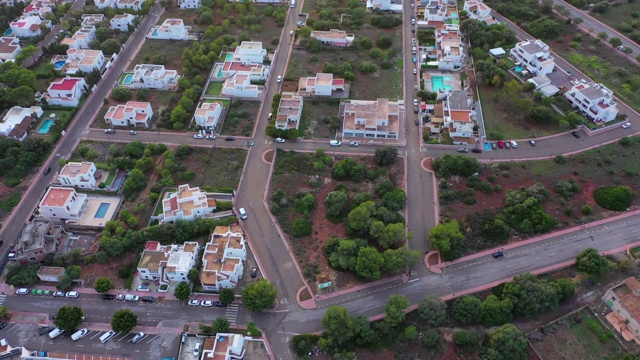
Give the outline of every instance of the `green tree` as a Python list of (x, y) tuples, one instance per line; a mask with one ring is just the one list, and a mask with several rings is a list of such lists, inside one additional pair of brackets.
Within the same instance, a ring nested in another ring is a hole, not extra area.
[(478, 348), (482, 341), (482, 334), (474, 331), (464, 330), (458, 330), (453, 335), (453, 342), (457, 349), (463, 352), (470, 353), (476, 352)]
[(340, 349), (354, 337), (354, 321), (345, 308), (335, 306), (331, 306), (326, 311), (322, 319), (322, 323), (325, 329), (325, 340), (319, 343), (324, 349)]
[(570, 278), (560, 278), (553, 281), (558, 287), (559, 294), (561, 302), (570, 299), (575, 293), (575, 286), (573, 282)]
[(110, 29), (106, 27), (98, 27), (95, 34), (96, 36), (96, 40), (97, 40), (101, 43), (105, 41), (113, 36)]
[(407, 342), (416, 340), (418, 336), (418, 332), (416, 326), (411, 325), (406, 327), (400, 337), (402, 341), (403, 341)]
[(132, 93), (130, 89), (124, 87), (118, 86), (112, 91), (111, 95), (114, 100), (121, 102), (129, 101), (132, 97)]
[(127, 309), (122, 309), (115, 312), (111, 320), (111, 324), (112, 330), (117, 332), (128, 333), (137, 325), (138, 316), (131, 311)]
[(106, 55), (111, 55), (119, 53), (120, 50), (122, 46), (120, 42), (116, 39), (110, 38), (112, 39), (108, 39), (101, 43), (100, 48), (104, 53)]
[(94, 285), (94, 289), (99, 293), (105, 293), (112, 289), (113, 289), (113, 285), (109, 277), (100, 277), (95, 281)]
[(576, 258), (576, 264), (579, 271), (590, 275), (594, 275), (599, 276), (604, 274), (608, 272), (611, 268), (611, 263), (604, 257), (599, 254), (598, 250), (591, 248), (587, 248), (578, 254)]
[(247, 335), (257, 337), (261, 336), (262, 334), (255, 323), (253, 322), (249, 322), (247, 325)]
[(123, 190), (124, 193), (129, 195), (141, 190), (146, 186), (146, 179), (144, 173), (138, 169), (133, 169), (129, 174), (128, 178), (125, 182)]
[(7, 318), (8, 314), (8, 310), (7, 310), (6, 306), (0, 306), (0, 318)]
[(188, 282), (183, 281), (179, 283), (176, 287), (174, 291), (174, 296), (180, 301), (187, 301), (191, 295), (191, 287)]
[(145, 88), (141, 88), (136, 90), (136, 100), (139, 101), (147, 101), (149, 98), (149, 90)]
[(519, 331), (513, 324), (505, 324), (494, 331), (490, 337), (486, 347), (486, 351), (480, 358), (484, 360), (525, 360), (529, 358), (527, 351), (527, 341), (521, 331)]
[(365, 202), (351, 211), (347, 216), (348, 222), (348, 230), (354, 233), (359, 234), (368, 232), (371, 220), (371, 213), (369, 210), (371, 206), (375, 207), (375, 203), (371, 202)]
[(59, 328), (67, 332), (72, 332), (82, 323), (83, 311), (80, 307), (74, 306), (64, 306), (59, 309), (55, 318), (53, 322)]
[(460, 230), (456, 220), (451, 220), (453, 221), (443, 224), (439, 224), (430, 230), (429, 237), (430, 243), (433, 248), (441, 252), (444, 260), (448, 261), (453, 260), (461, 256), (462, 250), (465, 244), (465, 237)]
[(343, 191), (331, 191), (324, 200), (324, 204), (326, 205), (326, 216), (332, 218), (339, 218), (344, 213), (348, 200), (348, 196), (347, 192)]
[(614, 37), (609, 39), (609, 42), (612, 46), (617, 47), (621, 45), (622, 45), (622, 43), (621, 39), (617, 37)]
[(551, 18), (546, 18), (542, 17), (538, 19), (531, 22), (527, 28), (528, 32), (536, 38), (548, 39), (552, 39), (556, 38), (560, 35), (564, 28), (555, 20)]
[(476, 159), (471, 157), (455, 156), (444, 154), (446, 155), (436, 158), (433, 162), (433, 168), (437, 177), (447, 179), (453, 176), (459, 176), (467, 178), (480, 171), (480, 164)]
[(234, 302), (235, 301), (235, 297), (234, 290), (232, 289), (222, 289), (219, 296), (219, 300), (225, 304), (230, 304)]
[(312, 225), (310, 221), (304, 218), (296, 218), (291, 225), (291, 233), (294, 237), (299, 238), (307, 236), (312, 233)]
[(30, 285), (35, 284), (38, 280), (37, 273), (41, 265), (39, 264), (35, 264), (33, 265), (24, 266), (22, 265), (16, 265), (9, 267), (6, 277), (6, 282), (11, 285), (16, 286)]
[(404, 244), (406, 240), (406, 232), (404, 224), (400, 223), (394, 224), (388, 224), (382, 231), (378, 239), (378, 243), (382, 248), (387, 249), (391, 247), (398, 247)]
[(547, 311), (553, 311), (557, 309), (560, 295), (557, 286), (548, 282), (543, 279), (539, 279), (534, 275), (530, 273), (527, 273), (516, 276), (511, 282), (506, 283), (502, 288), (501, 299), (509, 299), (514, 308), (514, 314), (527, 317), (532, 317), (540, 312)]
[(490, 295), (482, 302), (480, 310), (483, 322), (487, 327), (501, 325), (508, 323), (513, 320), (513, 306), (509, 299), (499, 300), (497, 296), (493, 295)]
[(547, 124), (555, 121), (555, 115), (554, 111), (550, 108), (545, 106), (536, 106), (529, 112), (529, 116), (532, 121), (539, 124)]
[(617, 211), (623, 211), (629, 208), (633, 197), (633, 193), (630, 187), (626, 186), (620, 186), (616, 187), (612, 186), (604, 186), (594, 190), (594, 198), (597, 204), (608, 210)]
[(260, 312), (274, 307), (277, 296), (277, 290), (272, 284), (261, 278), (257, 281), (250, 284), (245, 287), (242, 292), (242, 299), (243, 305), (253, 312)]
[(396, 294), (392, 294), (389, 298), (387, 303), (384, 308), (385, 318), (384, 322), (390, 327), (394, 327), (398, 325), (403, 322), (406, 316), (404, 310), (408, 308), (410, 304), (409, 300), (405, 297), (401, 295)]
[(436, 349), (440, 347), (442, 343), (441, 342), (440, 334), (438, 330), (433, 328), (425, 331), (423, 341), (425, 346), (430, 349)]
[(447, 305), (443, 300), (436, 296), (425, 296), (421, 301), (418, 308), (418, 312), (420, 317), (428, 326), (433, 327), (437, 327), (441, 326), (445, 324), (447, 319)]
[(128, 156), (132, 158), (137, 159), (142, 158), (144, 154), (145, 146), (141, 141), (133, 141), (125, 145), (124, 153)]
[(367, 280), (376, 280), (380, 278), (381, 274), (380, 270), (383, 266), (384, 262), (382, 255), (373, 247), (364, 247), (360, 249), (357, 258), (356, 267), (356, 271), (357, 275)]
[(407, 198), (405, 193), (402, 189), (396, 188), (391, 191), (386, 193), (382, 198), (381, 205), (391, 211), (399, 211), (405, 208)]
[(469, 295), (463, 295), (455, 300), (453, 304), (451, 313), (454, 319), (463, 325), (467, 325), (474, 324), (478, 323), (481, 319), (481, 301), (477, 297)]
[(187, 277), (189, 281), (193, 284), (199, 284), (200, 274), (197, 268), (191, 268), (189, 272)]
[(307, 214), (312, 210), (316, 208), (316, 200), (313, 194), (309, 193), (300, 198), (296, 199), (295, 205), (295, 211), (301, 214)]
[(230, 326), (229, 320), (225, 317), (218, 317), (213, 321), (212, 326), (212, 330), (214, 334), (221, 333), (227, 333), (229, 332)]

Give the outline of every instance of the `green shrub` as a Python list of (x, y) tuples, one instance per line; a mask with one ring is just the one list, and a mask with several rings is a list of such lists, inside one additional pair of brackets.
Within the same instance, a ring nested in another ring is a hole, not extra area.
[(591, 206), (587, 205), (585, 205), (581, 207), (581, 210), (582, 214), (586, 216), (591, 215), (592, 211), (592, 210)]
[(297, 218), (292, 222), (291, 227), (291, 231), (293, 236), (297, 238), (299, 238), (310, 235), (312, 231), (312, 226), (311, 222), (303, 218)]
[(467, 205), (472, 205), (476, 204), (477, 200), (475, 197), (467, 197), (462, 201)]
[(562, 165), (567, 163), (567, 161), (565, 157), (561, 155), (558, 155), (554, 158), (554, 162), (558, 164)]
[(594, 198), (597, 204), (608, 210), (617, 211), (623, 211), (627, 209), (631, 206), (631, 202), (633, 195), (631, 188), (627, 186), (620, 186), (616, 187), (610, 186), (600, 187), (594, 191)]

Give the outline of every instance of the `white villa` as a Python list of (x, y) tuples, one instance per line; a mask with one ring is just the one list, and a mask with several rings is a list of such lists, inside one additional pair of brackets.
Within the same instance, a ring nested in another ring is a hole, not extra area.
[(219, 291), (225, 288), (235, 288), (242, 276), (247, 252), (246, 245), (242, 228), (238, 225), (232, 225), (228, 226), (217, 226), (214, 230), (212, 235), (210, 241), (205, 244), (204, 254), (202, 260), (202, 269), (200, 278), (203, 290), (210, 291)]
[(58, 181), (63, 186), (76, 187), (84, 189), (96, 189), (96, 181), (95, 174), (97, 170), (95, 164), (92, 162), (69, 162), (63, 167), (58, 175)]
[(132, 25), (134, 20), (135, 20), (135, 16), (132, 15), (127, 13), (123, 13), (125, 14), (119, 14), (114, 16), (110, 21), (111, 29), (114, 30), (124, 31), (128, 31), (130, 25)]
[(267, 56), (267, 50), (262, 48), (262, 42), (244, 41), (236, 48), (233, 55), (233, 61), (240, 62), (244, 64), (262, 64)]
[(39, 214), (49, 220), (80, 220), (87, 209), (88, 199), (87, 194), (76, 193), (75, 189), (71, 188), (57, 187), (50, 187), (47, 191), (39, 204)]
[(10, 60), (14, 60), (21, 51), (21, 47), (20, 42), (18, 37), (0, 37), (0, 62)]
[(104, 54), (101, 50), (92, 50), (71, 48), (67, 50), (66, 73), (70, 75), (79, 72), (89, 73), (95, 69), (102, 70), (106, 61)]
[(402, 3), (395, 4), (390, 0), (366, 0), (366, 8), (368, 11), (375, 10), (385, 11), (402, 12)]
[(139, 11), (142, 9), (143, 1), (144, 0), (116, 0), (115, 3), (115, 7), (121, 9), (130, 9), (135, 11)]
[(25, 139), (28, 133), (28, 131), (36, 120), (43, 115), (43, 111), (41, 107), (37, 106), (33, 106), (29, 108), (24, 108), (19, 106), (15, 106), (10, 109), (7, 112), (0, 123), (0, 136), (11, 138), (21, 141)]
[(13, 32), (13, 36), (18, 37), (32, 37), (39, 36), (41, 33), (40, 25), (44, 22), (39, 16), (23, 16), (19, 20), (10, 23), (10, 27)]
[(133, 74), (130, 83), (126, 83), (123, 85), (135, 88), (143, 88), (163, 90), (172, 90), (176, 87), (179, 76), (177, 70), (166, 70), (163, 65), (139, 64), (134, 67)]
[(252, 85), (250, 75), (244, 74), (235, 74), (225, 80), (223, 84), (221, 94), (228, 96), (247, 98), (259, 98), (262, 93), (261, 87), (257, 85)]
[(146, 245), (137, 267), (137, 271), (142, 280), (148, 280), (157, 281), (164, 283), (188, 281), (188, 274), (190, 270), (196, 266), (200, 247), (198, 242), (186, 242), (181, 245), (174, 244), (165, 246), (156, 241), (148, 241)]
[(229, 77), (235, 75), (248, 75), (250, 80), (266, 80), (270, 72), (270, 67), (262, 64), (248, 63), (244, 63), (237, 61), (228, 61), (223, 64), (221, 75), (223, 77)]
[(85, 14), (81, 16), (82, 22), (81, 21), (81, 26), (97, 25), (101, 22), (105, 20), (104, 18), (105, 18), (104, 14)]
[(333, 74), (327, 73), (318, 73), (313, 77), (301, 77), (299, 80), (298, 91), (301, 95), (322, 96), (331, 96), (334, 91), (345, 91), (345, 83), (344, 79), (334, 79)]
[(584, 81), (575, 81), (573, 87), (568, 91), (564, 95), (574, 108), (578, 108), (581, 112), (591, 120), (595, 122), (608, 122), (615, 119), (618, 113), (617, 104), (614, 100), (612, 91), (601, 84), (597, 84), (593, 82), (588, 82)]
[(280, 101), (276, 117), (275, 125), (277, 129), (282, 129), (284, 130), (293, 128), (298, 129), (300, 123), (303, 106), (303, 96), (290, 92), (283, 92)]
[(191, 221), (198, 217), (209, 217), (217, 207), (215, 199), (208, 197), (206, 192), (200, 190), (199, 187), (191, 188), (187, 183), (179, 186), (177, 192), (168, 194), (167, 198), (162, 200), (163, 213), (159, 215), (159, 223), (166, 223), (181, 220)]
[(476, 143), (476, 138), (473, 129), (476, 124), (473, 120), (476, 114), (472, 109), (472, 99), (467, 95), (466, 91), (452, 91), (447, 94), (447, 98), (443, 101), (444, 113), (444, 125), (453, 141), (453, 145), (472, 145)]
[(115, 1), (116, 0), (94, 0), (94, 3), (97, 8), (102, 9), (109, 7), (114, 7)]
[(58, 79), (52, 82), (49, 87), (46, 94), (42, 95), (49, 105), (70, 106), (78, 106), (80, 99), (85, 91), (86, 85), (84, 78), (78, 77), (67, 77), (63, 79)]
[(60, 43), (63, 45), (67, 45), (71, 49), (88, 49), (90, 42), (96, 39), (96, 30), (95, 26), (91, 25), (86, 25), (88, 26), (83, 26), (70, 37), (65, 37)]
[(216, 102), (202, 102), (199, 107), (195, 110), (194, 117), (197, 126), (201, 127), (207, 130), (214, 130), (219, 120), (222, 113), (222, 103)]
[(539, 76), (548, 74), (552, 72), (555, 66), (554, 59), (550, 53), (548, 45), (538, 39), (536, 40), (527, 40), (517, 43), (515, 47), (510, 50), (510, 55), (516, 64), (517, 65), (521, 66), (533, 76)]
[(142, 126), (147, 127), (149, 126), (148, 121), (153, 117), (153, 112), (150, 102), (145, 102), (129, 101), (125, 104), (119, 104), (115, 106), (111, 106), (106, 113), (104, 118), (106, 122), (114, 126)]
[(321, 31), (315, 30), (311, 32), (311, 37), (320, 41), (325, 44), (342, 47), (348, 46), (352, 43), (355, 38), (354, 34), (347, 34), (344, 30), (332, 29), (328, 31)]
[[(260, 359), (269, 359), (271, 358), (263, 339), (255, 339), (251, 337), (233, 333), (217, 333), (214, 338), (206, 338), (202, 347), (202, 355), (201, 360), (211, 359), (214, 360), (224, 360), (247, 359), (251, 358)], [(245, 356), (249, 350), (249, 355)]]
[(467, 12), (467, 16), (471, 19), (473, 19), (486, 22), (488, 20), (492, 20), (491, 12), (491, 8), (487, 6), (480, 0), (466, 0), (463, 6), (463, 10)]
[(191, 29), (190, 25), (185, 27), (183, 19), (175, 19), (171, 18), (166, 20), (159, 26), (155, 26), (152, 28), (146, 38), (152, 39), (163, 40), (190, 40), (189, 33)]
[(453, 70), (458, 69), (463, 66), (465, 58), (464, 46), (458, 31), (440, 30), (436, 32), (436, 43), (439, 50), (438, 59), (438, 69), (443, 70)]
[(343, 123), (343, 137), (348, 138), (371, 138), (398, 139), (399, 133), (399, 116), (400, 106), (398, 102), (393, 102), (383, 98), (380, 98), (375, 101), (351, 100), (344, 102)]
[(191, 9), (200, 8), (201, 6), (201, 0), (177, 0), (178, 4), (181, 9)]

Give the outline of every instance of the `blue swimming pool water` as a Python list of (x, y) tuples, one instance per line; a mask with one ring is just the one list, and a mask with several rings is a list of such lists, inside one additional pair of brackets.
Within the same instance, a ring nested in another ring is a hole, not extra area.
[(523, 70), (524, 69), (520, 66), (516, 66), (514, 69), (516, 73), (521, 73)]
[(7, 29), (4, 33), (5, 36), (9, 36), (13, 34), (13, 30), (11, 29)]
[(222, 77), (222, 68), (220, 68), (219, 70), (218, 68), (218, 73), (217, 77)]
[(60, 70), (65, 65), (65, 61), (56, 61), (53, 65), (53, 66), (55, 70)]
[(46, 119), (42, 124), (38, 130), (36, 131), (38, 135), (39, 134), (47, 134), (50, 130), (51, 126), (54, 124), (54, 120), (50, 119)]
[(110, 206), (110, 204), (108, 203), (101, 203), (99, 206), (98, 210), (96, 211), (95, 218), (100, 218), (100, 219), (104, 218)]
[(227, 53), (225, 59), (225, 61), (229, 61), (232, 60), (233, 56), (233, 54), (231, 53)]
[(127, 74), (124, 79), (122, 84), (129, 85), (132, 83), (133, 75), (134, 74)]
[(433, 92), (437, 92), (442, 89), (448, 90), (452, 89), (451, 85), (445, 85), (443, 76), (432, 76), (431, 79), (431, 88)]
[(485, 151), (490, 151), (492, 150), (491, 147), (490, 143), (486, 142), (483, 145)]
[(452, 80), (451, 76), (444, 76), (444, 80), (447, 81), (451, 81)]

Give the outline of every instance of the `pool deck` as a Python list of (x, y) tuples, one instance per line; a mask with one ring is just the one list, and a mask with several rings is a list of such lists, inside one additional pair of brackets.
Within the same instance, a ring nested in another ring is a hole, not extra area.
[[(81, 219), (75, 224), (94, 227), (104, 227), (107, 221), (109, 221), (113, 219), (119, 207), (121, 201), (121, 197), (107, 196), (97, 196), (89, 195), (88, 200), (87, 209)], [(103, 218), (96, 218), (95, 216), (99, 206), (103, 203), (108, 203), (109, 207)]]
[[(443, 74), (445, 73), (428, 72), (424, 72), (422, 75), (425, 85), (427, 88), (426, 90), (431, 92), (435, 91), (432, 88), (432, 77), (443, 77), (443, 84), (451, 86), (452, 91), (462, 91), (459, 74), (451, 73)], [(451, 80), (446, 80), (448, 78)]]

